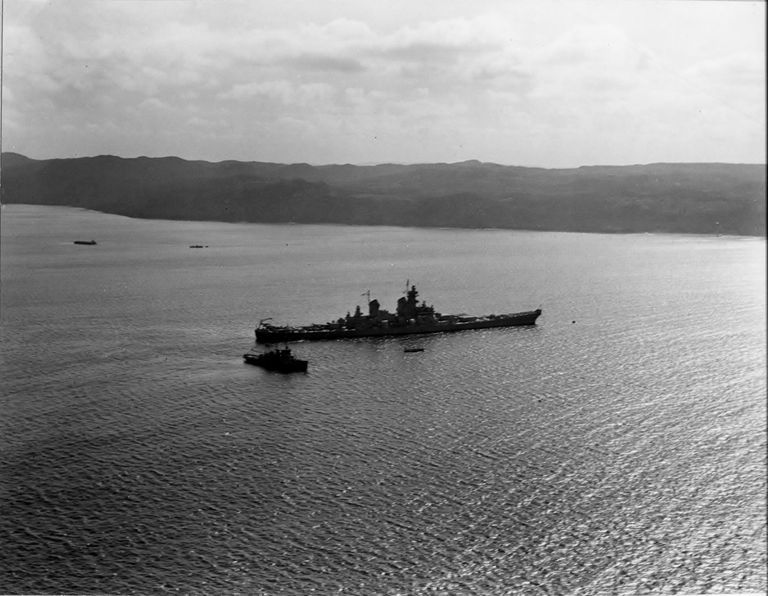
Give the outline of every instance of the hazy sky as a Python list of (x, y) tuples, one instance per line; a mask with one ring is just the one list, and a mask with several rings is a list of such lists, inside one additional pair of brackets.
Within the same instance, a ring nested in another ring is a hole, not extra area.
[(676, 161), (766, 162), (765, 4), (761, 2), (668, 1), (379, 0), (268, 0), (156, 1), (4, 0), (2, 149), (40, 158), (114, 154), (127, 157), (172, 155), (215, 161), (229, 159), (308, 163), (453, 162), (467, 159), (548, 167)]

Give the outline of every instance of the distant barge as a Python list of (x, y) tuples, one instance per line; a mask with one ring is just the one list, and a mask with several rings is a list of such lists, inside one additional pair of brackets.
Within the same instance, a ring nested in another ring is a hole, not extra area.
[(353, 316), (348, 314), (334, 322), (296, 327), (271, 325), (262, 320), (255, 332), (257, 343), (265, 344), (303, 340), (327, 340), (437, 333), (461, 331), (465, 330), (534, 325), (541, 314), (541, 309), (507, 314), (481, 316), (453, 315), (446, 315), (435, 312), (434, 307), (417, 302), (418, 291), (412, 285), (404, 297), (399, 298), (394, 315), (380, 308), (378, 300), (368, 300), (369, 315), (363, 315), (358, 305)]

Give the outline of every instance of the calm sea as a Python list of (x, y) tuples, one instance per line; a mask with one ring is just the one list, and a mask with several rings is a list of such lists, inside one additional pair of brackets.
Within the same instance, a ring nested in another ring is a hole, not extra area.
[[(66, 208), (13, 205), (2, 207), (2, 319), (0, 429), (0, 593), (237, 594), (668, 594), (756, 592), (766, 590), (766, 356), (765, 239), (664, 235), (623, 235), (147, 221)], [(240, 356), (253, 345), (253, 329), (262, 317), (285, 323), (324, 322), (364, 304), (367, 290), (391, 311), (409, 279), (439, 312), (484, 314), (543, 308), (537, 327), (414, 337), (295, 344), (293, 351), (310, 362), (308, 374), (282, 375), (246, 365)], [(73, 245), (73, 240), (94, 238), (97, 246)]]

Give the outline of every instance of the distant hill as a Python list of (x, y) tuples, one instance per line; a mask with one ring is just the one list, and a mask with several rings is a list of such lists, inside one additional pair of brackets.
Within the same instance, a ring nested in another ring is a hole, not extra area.
[(286, 222), (546, 230), (593, 232), (656, 232), (753, 235), (766, 235), (766, 169), (764, 165), (666, 163), (625, 166), (595, 166), (570, 169), (529, 168), (476, 162), (365, 166), (290, 164), (230, 161), (219, 162), (189, 161), (174, 157), (158, 158), (124, 158), (109, 156), (68, 159), (34, 160), (15, 153), (2, 153), (2, 202), (73, 206), (141, 218), (262, 222)]

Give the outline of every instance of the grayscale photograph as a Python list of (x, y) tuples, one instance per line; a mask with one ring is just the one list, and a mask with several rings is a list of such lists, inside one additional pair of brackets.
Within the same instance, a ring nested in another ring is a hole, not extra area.
[(748, 0), (2, 0), (0, 211), (0, 595), (147, 595), (566, 596), (767, 595), (766, 520), (766, 3)]

